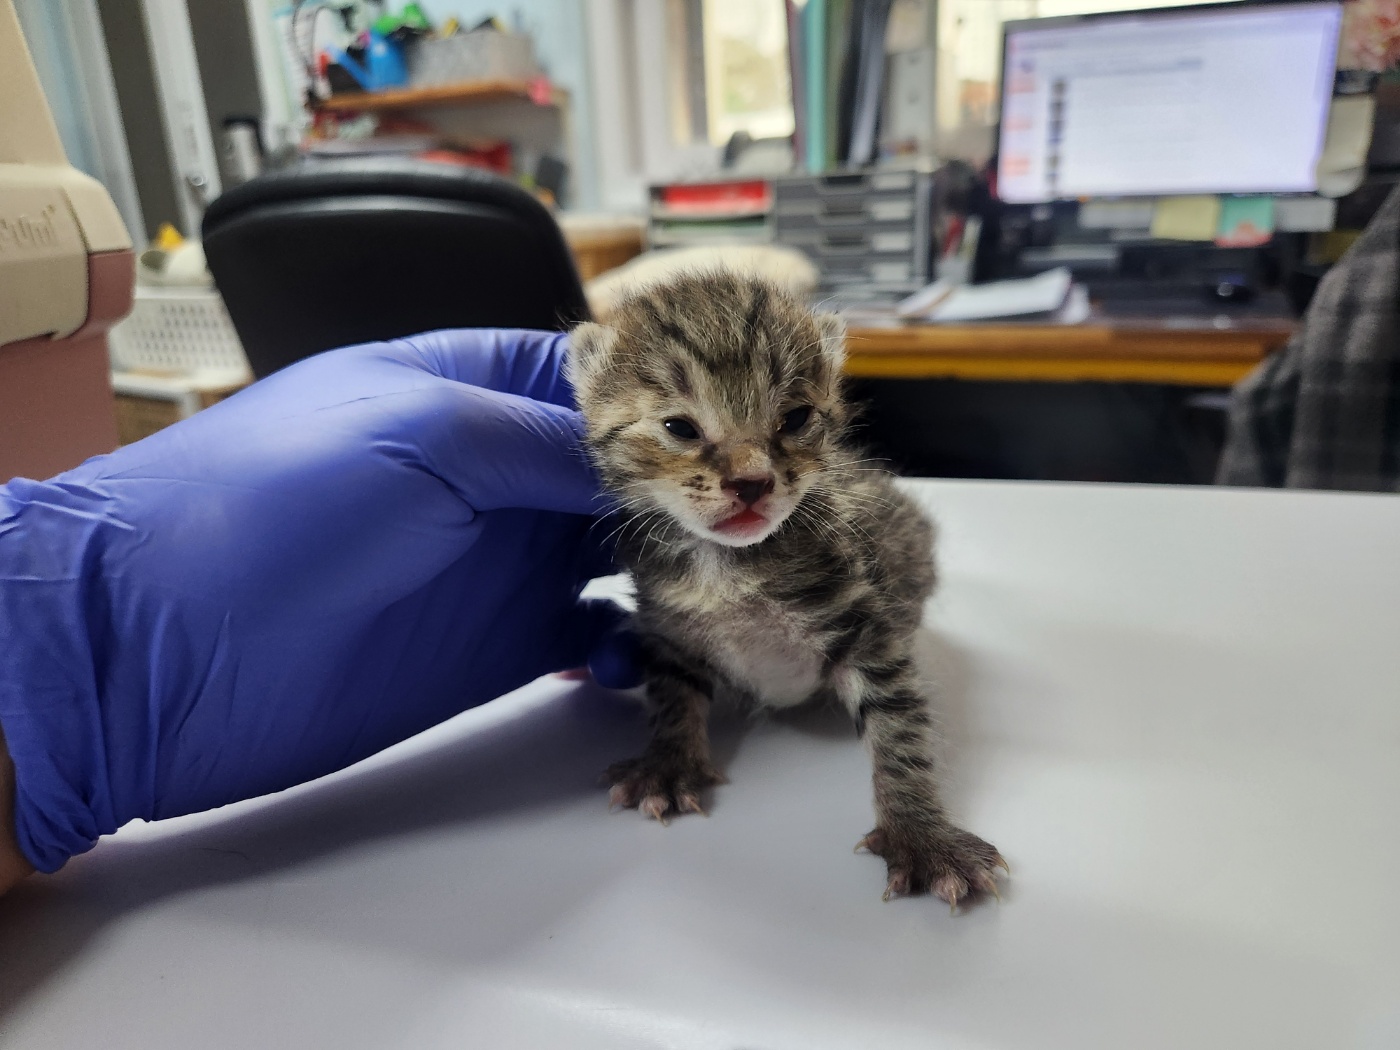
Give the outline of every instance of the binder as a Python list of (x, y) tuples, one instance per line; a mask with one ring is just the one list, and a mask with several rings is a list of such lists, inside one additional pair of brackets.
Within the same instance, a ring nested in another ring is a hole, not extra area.
[(806, 163), (808, 170), (815, 173), (825, 169), (827, 154), (827, 126), (826, 89), (828, 0), (809, 0), (801, 15), (803, 19), (807, 117), (806, 124)]

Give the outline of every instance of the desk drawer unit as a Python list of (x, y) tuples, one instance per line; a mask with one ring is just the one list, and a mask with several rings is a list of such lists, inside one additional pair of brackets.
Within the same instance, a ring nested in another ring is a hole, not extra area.
[(817, 265), (828, 288), (870, 285), (893, 291), (912, 290), (927, 283), (930, 266), (930, 230), (931, 176), (924, 172), (905, 170), (885, 172), (859, 172), (782, 178), (775, 181), (773, 222), (775, 242), (804, 251)]

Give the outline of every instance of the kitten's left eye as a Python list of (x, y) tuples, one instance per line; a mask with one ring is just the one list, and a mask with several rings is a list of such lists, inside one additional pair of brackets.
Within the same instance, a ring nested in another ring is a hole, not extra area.
[(695, 425), (689, 420), (682, 417), (664, 419), (663, 425), (667, 431), (677, 438), (689, 441), (698, 439), (700, 435)]
[(789, 410), (783, 417), (778, 428), (779, 433), (786, 434), (794, 434), (802, 430), (809, 422), (812, 412), (812, 406), (806, 405)]

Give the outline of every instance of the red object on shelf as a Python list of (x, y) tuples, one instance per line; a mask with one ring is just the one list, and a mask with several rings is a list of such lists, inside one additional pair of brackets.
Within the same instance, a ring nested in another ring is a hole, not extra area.
[(415, 154), (419, 159), (485, 169), (507, 177), (511, 175), (513, 166), (511, 145), (507, 142), (501, 142), (488, 147), (480, 147), (430, 150)]
[(763, 180), (676, 184), (660, 187), (658, 202), (673, 214), (713, 215), (718, 214), (732, 215), (759, 214), (769, 211), (772, 205), (773, 191), (771, 183)]

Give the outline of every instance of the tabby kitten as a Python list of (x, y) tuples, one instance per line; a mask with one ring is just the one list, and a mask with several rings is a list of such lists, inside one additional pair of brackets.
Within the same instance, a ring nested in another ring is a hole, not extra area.
[(997, 893), (995, 866), (1006, 866), (995, 847), (950, 823), (939, 802), (930, 751), (930, 716), (917, 682), (910, 649), (935, 580), (932, 525), (884, 473), (866, 467), (846, 442), (847, 411), (839, 390), (845, 328), (834, 314), (814, 315), (790, 295), (755, 278), (721, 271), (683, 275), (629, 294), (598, 324), (583, 324), (571, 333), (570, 375), (587, 425), (587, 442), (606, 485), (619, 502), (618, 559), (634, 576), (648, 690), (654, 707), (653, 736), (640, 757), (610, 767), (611, 800), (664, 822), (672, 813), (701, 812), (701, 792), (724, 780), (711, 761), (706, 716), (717, 694), (776, 708), (833, 696), (850, 712), (871, 753), (877, 826), (858, 844), (885, 858), (889, 872), (885, 896), (931, 892), (953, 905), (972, 892)]

